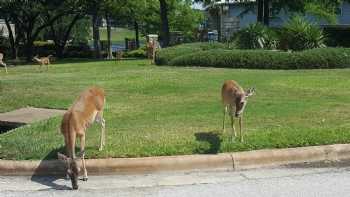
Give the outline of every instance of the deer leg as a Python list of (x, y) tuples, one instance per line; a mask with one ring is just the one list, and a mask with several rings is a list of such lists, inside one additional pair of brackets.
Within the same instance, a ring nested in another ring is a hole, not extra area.
[(227, 106), (225, 106), (223, 112), (223, 133), (225, 133), (225, 119), (227, 108)]
[(242, 115), (239, 119), (240, 135), (240, 141), (243, 142), (243, 138), (242, 129)]
[(234, 123), (234, 119), (232, 114), (230, 114), (231, 124), (232, 131), (231, 136), (231, 141), (234, 141), (232, 140), (236, 137), (236, 133)]
[(85, 134), (81, 136), (80, 139), (80, 156), (82, 161), (83, 173), (83, 179), (81, 180), (85, 181), (89, 180), (88, 179), (86, 167), (85, 158)]
[(0, 62), (0, 64), (4, 66), (5, 70), (6, 75), (8, 73), (7, 68), (7, 66), (4, 62)]
[(233, 139), (233, 135), (235, 137), (237, 137), (237, 134), (235, 128), (235, 122), (234, 118), (232, 114), (230, 114), (231, 122), (231, 126), (233, 134), (232, 137)]
[(102, 151), (103, 149), (104, 144), (105, 146), (105, 137), (106, 139), (105, 132), (105, 120), (103, 117), (101, 120), (101, 131), (100, 140), (100, 144), (99, 151)]

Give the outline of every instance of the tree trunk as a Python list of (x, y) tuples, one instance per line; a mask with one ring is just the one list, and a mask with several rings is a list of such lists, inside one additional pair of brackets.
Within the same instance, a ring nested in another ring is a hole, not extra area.
[(264, 9), (264, 0), (257, 0), (257, 22), (263, 23)]
[(31, 62), (32, 61), (34, 44), (34, 40), (32, 38), (28, 38), (28, 36), (25, 44), (25, 50), (26, 60), (27, 62)]
[(137, 49), (140, 48), (139, 35), (139, 26), (136, 20), (134, 21), (135, 35), (136, 47)]
[(68, 28), (64, 28), (64, 35), (62, 36), (57, 34), (54, 28), (54, 24), (51, 25), (51, 32), (54, 38), (55, 48), (56, 56), (60, 58), (62, 58), (64, 53), (65, 47), (68, 39), (74, 26), (80, 18), (81, 16), (80, 14), (76, 14), (68, 26)]
[(111, 23), (110, 18), (108, 14), (109, 13), (106, 13), (106, 17), (107, 29), (107, 59), (113, 59), (112, 49), (111, 40)]
[(270, 10), (270, 0), (264, 0), (264, 25), (269, 26), (270, 16), (270, 12), (269, 14)]
[(6, 27), (7, 27), (9, 34), (10, 43), (11, 47), (11, 56), (12, 58), (17, 60), (18, 58), (18, 45), (15, 43), (17, 43), (15, 39), (19, 39), (17, 38), (19, 37), (15, 38), (15, 36), (11, 28), (10, 22), (8, 18), (5, 18)]
[(97, 14), (97, 10), (93, 15), (92, 19), (93, 21), (92, 20), (93, 26), (93, 34), (94, 46), (95, 58), (99, 59), (100, 57), (101, 59), (101, 52), (100, 54), (101, 49), (100, 44), (100, 38), (98, 22), (99, 22), (98, 20), (99, 18)]
[(168, 15), (167, 5), (166, 0), (159, 0), (160, 4), (160, 11), (161, 21), (162, 35), (161, 33), (163, 47), (165, 47), (169, 46), (170, 34), (169, 31), (169, 23), (167, 13)]

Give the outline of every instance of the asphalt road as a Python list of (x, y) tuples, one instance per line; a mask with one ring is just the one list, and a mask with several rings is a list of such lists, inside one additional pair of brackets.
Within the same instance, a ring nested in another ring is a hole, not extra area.
[(90, 176), (87, 182), (79, 182), (80, 188), (76, 191), (70, 190), (70, 181), (63, 178), (49, 177), (12, 177), (0, 176), (0, 197), (15, 196), (36, 197), (59, 196), (83, 196), (90, 197), (105, 196), (172, 196), (177, 197), (188, 196), (192, 197), (219, 196), (269, 197), (280, 196), (287, 197), (291, 196), (304, 197), (334, 197), (339, 196), (343, 197), (350, 196), (350, 166), (347, 162), (345, 165), (298, 165), (275, 168), (240, 171), (207, 171), (185, 172), (174, 172), (140, 175)]

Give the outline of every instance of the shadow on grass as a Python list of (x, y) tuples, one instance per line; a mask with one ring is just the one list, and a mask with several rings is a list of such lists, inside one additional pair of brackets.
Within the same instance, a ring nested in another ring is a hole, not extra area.
[(195, 150), (194, 153), (199, 154), (215, 154), (219, 152), (221, 146), (222, 140), (220, 137), (219, 133), (214, 131), (210, 131), (212, 132), (203, 132), (195, 133), (196, 140), (209, 143), (209, 148), (205, 147), (200, 147)]
[(56, 160), (52, 160), (52, 158), (57, 158), (57, 153), (60, 152), (64, 154), (65, 150), (64, 146), (61, 147), (53, 150), (48, 154), (45, 157), (39, 164), (31, 178), (31, 181), (36, 182), (49, 187), (48, 190), (52, 189), (57, 190), (71, 190), (71, 188), (65, 185), (60, 185), (55, 183), (56, 180), (64, 178), (65, 180), (66, 170), (66, 165), (61, 161)]

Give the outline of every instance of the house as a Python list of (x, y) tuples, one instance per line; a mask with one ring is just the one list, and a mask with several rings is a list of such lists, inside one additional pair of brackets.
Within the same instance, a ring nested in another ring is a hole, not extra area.
[[(205, 25), (208, 30), (211, 31), (215, 30), (218, 31), (219, 37), (223, 39), (228, 38), (235, 32), (242, 28), (246, 27), (250, 24), (257, 22), (257, 15), (256, 11), (257, 9), (256, 0), (218, 0), (205, 8), (206, 12), (206, 20)], [(320, 20), (313, 16), (307, 14), (306, 18), (311, 22), (317, 23), (323, 28), (350, 28), (350, 3), (344, 2), (337, 11), (337, 25), (331, 24), (324, 20)], [(270, 27), (280, 27), (288, 21), (292, 13), (288, 13), (288, 11), (283, 10), (275, 11), (270, 7)]]

